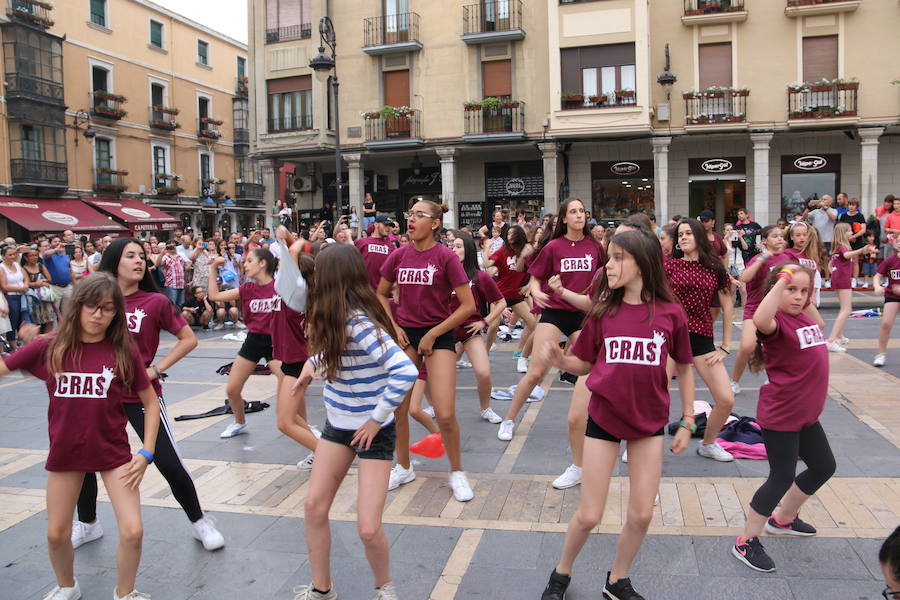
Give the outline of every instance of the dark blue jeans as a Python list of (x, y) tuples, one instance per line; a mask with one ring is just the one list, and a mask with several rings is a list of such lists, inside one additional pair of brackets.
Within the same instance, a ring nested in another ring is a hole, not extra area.
[(177, 307), (181, 308), (184, 303), (184, 298), (185, 290), (182, 288), (175, 288), (166, 286), (164, 289), (165, 294)]
[(30, 313), (27, 308), (23, 310), (21, 307), (22, 303), (22, 294), (8, 294), (4, 293), (9, 309), (9, 317), (12, 330), (6, 333), (7, 341), (11, 342), (15, 341), (19, 327), (23, 323), (34, 323)]

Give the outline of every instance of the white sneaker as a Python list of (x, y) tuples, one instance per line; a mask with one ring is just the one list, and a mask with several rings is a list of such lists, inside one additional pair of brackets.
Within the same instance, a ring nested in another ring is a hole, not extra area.
[(75, 586), (62, 588), (58, 586), (56, 586), (48, 592), (42, 600), (79, 600), (82, 596), (78, 583), (76, 578), (74, 585)]
[(450, 473), (449, 482), (451, 488), (455, 499), (460, 502), (468, 502), (475, 496), (471, 488), (464, 471), (455, 471)]
[(561, 475), (552, 482), (552, 486), (556, 489), (565, 489), (573, 487), (580, 484), (582, 480), (582, 467), (571, 464)]
[(836, 341), (827, 341), (826, 344), (827, 349), (831, 352), (840, 353), (845, 353), (848, 351)]
[(309, 453), (306, 457), (297, 463), (297, 467), (302, 470), (307, 470), (311, 469), (314, 461), (314, 453)]
[(527, 403), (540, 401), (545, 397), (545, 392), (541, 386), (537, 385), (533, 389), (526, 401)]
[(730, 384), (734, 395), (741, 393), (741, 388), (738, 382), (731, 379)]
[(212, 329), (215, 331), (221, 330), (224, 329), (225, 325), (222, 323), (217, 323), (219, 324), (215, 324)]
[(224, 547), (225, 541), (222, 535), (215, 526), (213, 517), (205, 516), (192, 524), (193, 528), (193, 536), (196, 540), (201, 541), (204, 547), (208, 551), (213, 551)]
[(627, 449), (623, 452), (621, 459), (621, 460), (623, 463), (627, 463), (628, 462), (628, 458)]
[(238, 329), (246, 329), (246, 325), (241, 321), (239, 321), (235, 324)]
[(517, 366), (516, 368), (518, 373), (527, 373), (529, 364), (529, 359), (521, 356), (517, 358)]
[(246, 432), (247, 427), (247, 423), (240, 424), (236, 422), (232, 422), (232, 423), (228, 425), (226, 429), (220, 434), (220, 438), (225, 439), (234, 437), (241, 434)]
[(295, 595), (294, 600), (337, 600), (338, 596), (333, 588), (324, 594), (314, 590), (312, 583), (307, 585), (295, 586), (292, 591)]
[(654, 503), (654, 507), (655, 506), (659, 505), (660, 501), (660, 497), (658, 492), (655, 497)]
[(434, 409), (432, 406), (430, 406), (423, 409), (424, 413), (428, 414), (431, 418), (435, 418), (436, 417)]
[(522, 334), (522, 330), (517, 328), (512, 331), (510, 335), (512, 339), (517, 340), (515, 339), (520, 339)]
[(461, 359), (456, 362), (456, 367), (459, 369), (470, 368), (472, 367), (472, 363), (465, 359)]
[(840, 345), (845, 346), (849, 343), (850, 339), (842, 335), (842, 337), (836, 340)]
[(396, 464), (391, 471), (388, 489), (389, 491), (411, 482), (416, 479), (416, 475), (411, 464), (409, 469), (404, 469), (401, 464)]
[(886, 360), (886, 355), (883, 353), (878, 353), (874, 358), (872, 364), (877, 367), (884, 367)]
[(152, 598), (149, 594), (138, 592), (137, 590), (133, 590), (129, 593), (122, 597), (119, 597), (114, 588), (113, 593), (113, 600), (149, 600)]
[(373, 600), (398, 600), (398, 596), (396, 591), (392, 582), (388, 582), (379, 588), (376, 588), (376, 594)]
[(94, 523), (84, 523), (75, 519), (72, 526), (71, 541), (74, 550), (89, 542), (94, 541), (102, 537), (104, 533), (100, 521), (96, 519)]
[(497, 436), (499, 440), (506, 441), (511, 441), (513, 437), (513, 433), (515, 428), (515, 423), (511, 420), (503, 420), (500, 425)]
[(481, 411), (481, 418), (493, 424), (498, 424), (502, 422), (502, 418), (490, 407)]
[(707, 445), (701, 442), (697, 449), (697, 454), (701, 456), (723, 462), (730, 462), (734, 460), (734, 456), (725, 450), (716, 442)]

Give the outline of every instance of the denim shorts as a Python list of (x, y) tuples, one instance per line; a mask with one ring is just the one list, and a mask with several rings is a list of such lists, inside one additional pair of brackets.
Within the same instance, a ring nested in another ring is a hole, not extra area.
[(355, 447), (350, 444), (355, 434), (355, 430), (343, 430), (334, 428), (327, 420), (322, 433), (322, 439), (349, 447), (356, 452), (359, 459), (392, 460), (394, 452), (396, 436), (395, 421), (381, 428), (379, 432), (372, 440), (368, 450)]

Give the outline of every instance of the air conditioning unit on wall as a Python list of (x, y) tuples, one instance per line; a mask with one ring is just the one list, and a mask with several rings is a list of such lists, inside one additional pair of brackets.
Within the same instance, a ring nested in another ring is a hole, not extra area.
[(309, 192), (313, 191), (313, 180), (312, 176), (300, 176), (294, 178), (292, 183), (292, 187), (293, 191), (300, 192)]

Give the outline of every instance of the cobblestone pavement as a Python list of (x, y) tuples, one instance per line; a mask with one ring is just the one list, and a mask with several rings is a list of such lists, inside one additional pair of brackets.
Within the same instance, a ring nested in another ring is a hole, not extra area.
[[(764, 540), (779, 569), (775, 574), (758, 574), (732, 559), (728, 548), (741, 529), (749, 499), (768, 471), (765, 462), (745, 460), (722, 464), (696, 456), (693, 446), (681, 456), (666, 455), (660, 493), (649, 535), (631, 572), (636, 588), (649, 599), (788, 598), (807, 599), (879, 598), (883, 584), (876, 554), (881, 540), (900, 523), (900, 340), (895, 334), (884, 370), (871, 367), (879, 319), (850, 319), (848, 354), (831, 356), (830, 395), (822, 419), (838, 461), (837, 475), (809, 503), (803, 516), (820, 530), (817, 538)], [(457, 409), (462, 431), (463, 462), (477, 496), (465, 505), (452, 500), (446, 478), (447, 460), (417, 459), (417, 480), (389, 494), (384, 520), (391, 545), (392, 571), (402, 598), (409, 600), (463, 598), (538, 598), (561, 551), (566, 523), (578, 506), (580, 487), (558, 492), (549, 483), (571, 463), (565, 432), (570, 387), (554, 380), (545, 400), (527, 405), (512, 443), (496, 440), (496, 427), (479, 419), (472, 370), (460, 370)], [(186, 463), (193, 472), (204, 508), (215, 517), (227, 541), (225, 550), (209, 554), (191, 538), (189, 524), (156, 469), (149, 469), (142, 487), (146, 542), (137, 587), (162, 600), (293, 598), (292, 587), (309, 582), (302, 509), (309, 473), (294, 466), (307, 452), (276, 431), (274, 409), (248, 416), (250, 434), (220, 441), (224, 416), (173, 424)], [(45, 542), (46, 395), (40, 383), (15, 373), (0, 385), (0, 600), (40, 599), (53, 583)], [(172, 370), (164, 389), (171, 416), (205, 411), (223, 402), (225, 379), (214, 370), (234, 357), (238, 344), (222, 341), (219, 332), (200, 333), (201, 346)], [(369, 599), (373, 595), (371, 577), (355, 529), (356, 472), (354, 468), (339, 491), (332, 512), (334, 584), (342, 599)], [(578, 559), (569, 599), (599, 598), (605, 571), (609, 569), (628, 500), (627, 464), (618, 463), (603, 520)], [(100, 518), (107, 535), (76, 551), (76, 572), (86, 599), (107, 598), (114, 583), (116, 532), (111, 508), (101, 490)], [(504, 388), (517, 381), (510, 345), (503, 345), (491, 355), (495, 387)], [(747, 375), (734, 412), (754, 416), (758, 389), (765, 376)], [(246, 398), (274, 401), (275, 377), (254, 376), (246, 387)], [(314, 387), (308, 401), (311, 422), (324, 423), (320, 387)], [(673, 419), (679, 409), (677, 390), (673, 390)], [(710, 399), (708, 390), (700, 388), (697, 399)], [(504, 402), (493, 402), (498, 413), (505, 412)], [(161, 353), (171, 346), (171, 338), (162, 342)], [(414, 438), (424, 431), (413, 424)]]

